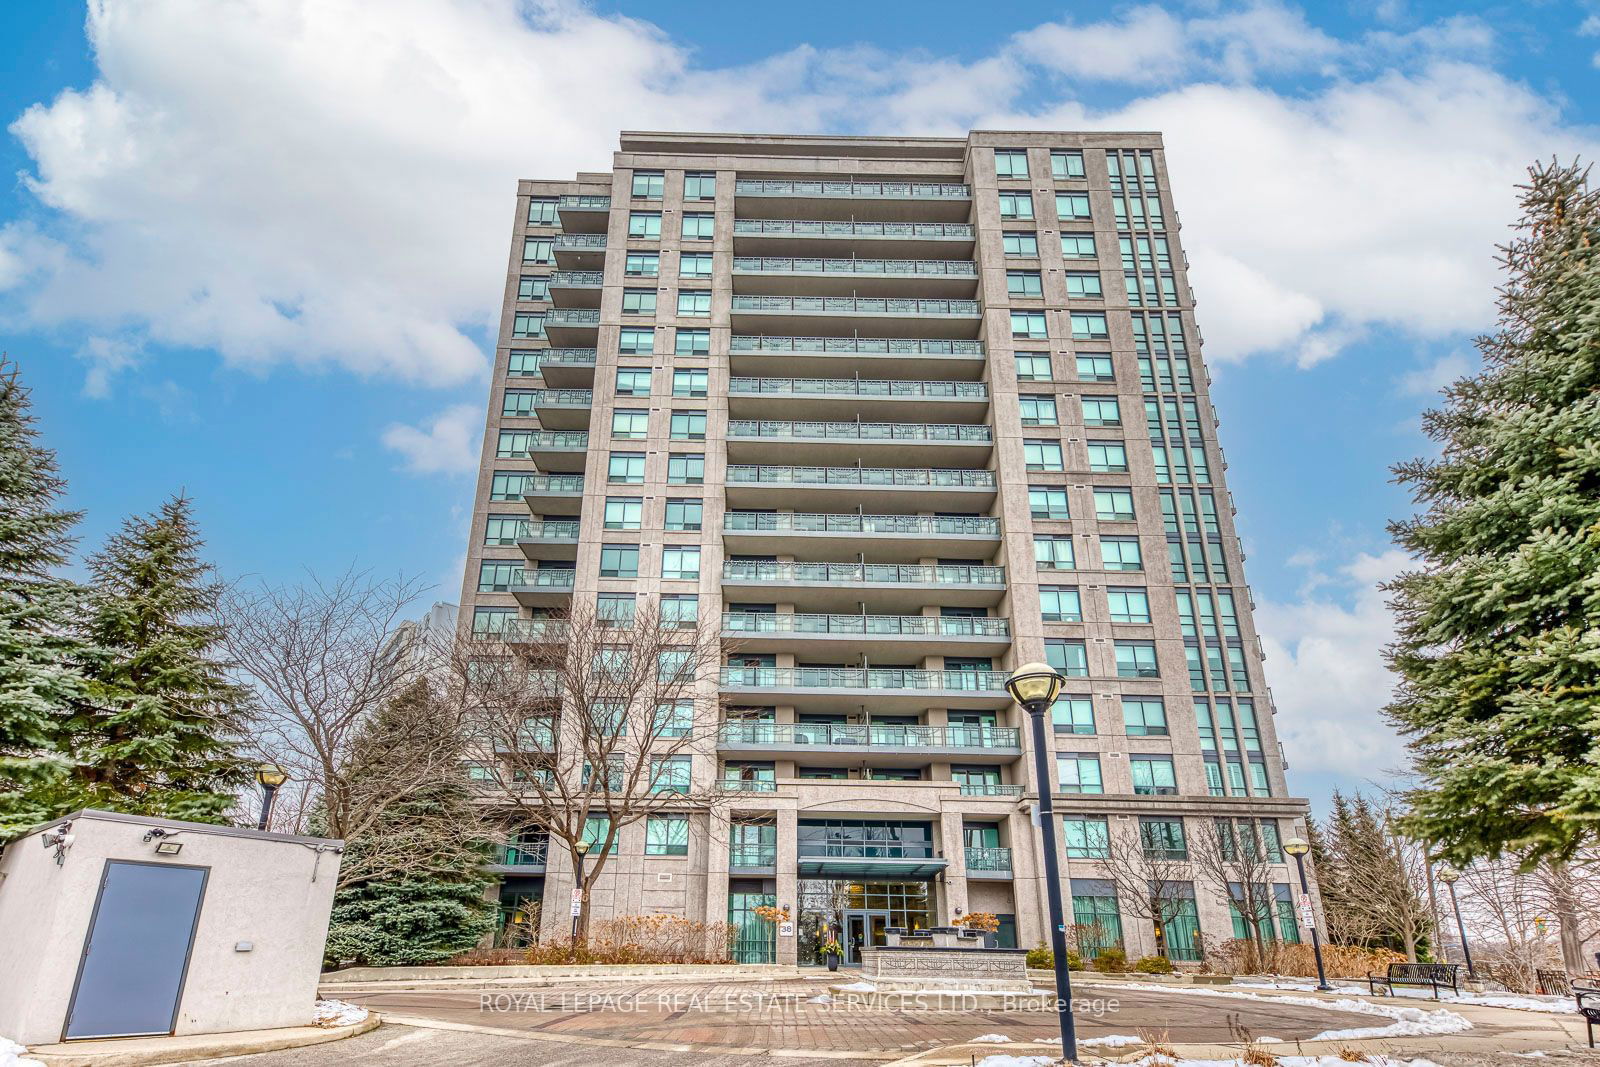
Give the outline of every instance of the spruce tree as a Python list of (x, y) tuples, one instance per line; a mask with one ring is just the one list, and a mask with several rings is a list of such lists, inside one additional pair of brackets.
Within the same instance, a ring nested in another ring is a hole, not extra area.
[(69, 561), (74, 542), (70, 532), (82, 514), (58, 507), (66, 485), (58, 475), (54, 452), (41, 446), (28, 392), (21, 384), (15, 364), (0, 359), (0, 837), (46, 820), (65, 811), (62, 789), (70, 763), (60, 735), (70, 707), (86, 693), (79, 667), (83, 651), (76, 635), (83, 590), (52, 573)]
[(166, 502), (155, 515), (131, 517), (87, 563), (92, 577), (88, 669), (92, 690), (68, 725), (77, 760), (74, 787), (80, 805), (201, 821), (223, 821), (239, 786), (248, 781), (250, 765), (238, 753), (247, 721), (248, 695), (228, 679), (227, 667), (218, 654), (223, 632), (216, 616), (221, 587), (199, 553), (203, 546), (188, 499), (180, 495)]
[(1522, 222), (1501, 256), (1508, 277), (1499, 299), (1498, 330), (1478, 341), (1484, 369), (1448, 387), (1443, 407), (1425, 415), (1424, 432), (1440, 445), (1440, 455), (1396, 466), (1397, 481), (1410, 487), (1423, 513), (1390, 526), (1393, 536), (1421, 565), (1390, 584), (1399, 632), (1388, 658), (1401, 680), (1387, 714), (1408, 740), (1419, 781), (1409, 795), (1408, 831), (1456, 864), (1511, 852), (1526, 862), (1567, 859), (1593, 840), (1600, 815), (1600, 767), (1595, 758), (1600, 726), (1600, 194), (1589, 188), (1587, 170), (1553, 163), (1533, 167), (1521, 192)]
[[(472, 792), (462, 769), (463, 741), (447, 709), (435, 700), (426, 681), (419, 681), (375, 715), (352, 746), (348, 788), (355, 807), (378, 805), (362, 822), (368, 828), (347, 843), (331, 917), (326, 953), (330, 959), (373, 965), (415, 965), (435, 963), (475, 947), (495, 926), (495, 908), (485, 895), (495, 880), (482, 871), (491, 858), (490, 846), (480, 833)], [(384, 785), (389, 764), (415, 765), (417, 756), (402, 751), (403, 746), (427, 746), (438, 758), (439, 776), (400, 797), (390, 796)]]

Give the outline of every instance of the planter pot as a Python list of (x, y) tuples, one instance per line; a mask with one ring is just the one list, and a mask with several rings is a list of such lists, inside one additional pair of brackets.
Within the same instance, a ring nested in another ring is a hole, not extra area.
[(841, 958), (838, 955), (828, 954), (826, 958), (827, 969), (831, 972), (837, 972)]

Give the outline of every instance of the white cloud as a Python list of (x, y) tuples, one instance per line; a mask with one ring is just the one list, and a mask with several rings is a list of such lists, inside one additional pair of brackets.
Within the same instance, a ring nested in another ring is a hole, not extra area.
[[(1294, 771), (1326, 772), (1350, 779), (1370, 780), (1404, 768), (1406, 756), (1402, 743), (1380, 713), (1392, 693), (1393, 677), (1382, 662), (1382, 649), (1394, 639), (1393, 619), (1377, 586), (1408, 566), (1407, 554), (1393, 548), (1378, 555), (1362, 552), (1331, 574), (1312, 571), (1296, 602), (1261, 602), (1254, 616), (1267, 654), (1265, 668), (1280, 714), (1275, 722)], [(1315, 553), (1301, 552), (1294, 558), (1309, 568), (1319, 560)]]
[(115, 377), (137, 365), (141, 355), (139, 343), (126, 338), (90, 336), (76, 354), (77, 358), (89, 365), (85, 378), (84, 394), (97, 398), (103, 398), (109, 395), (111, 382)]
[(483, 415), (480, 405), (458, 404), (445, 409), (430, 419), (424, 429), (398, 422), (385, 428), (382, 438), (384, 444), (406, 457), (408, 469), (421, 473), (460, 473), (475, 470), (478, 464), (478, 450), (481, 439)]
[(1461, 352), (1453, 352), (1442, 356), (1417, 369), (1402, 375), (1399, 381), (1400, 389), (1408, 395), (1433, 398), (1445, 387), (1475, 370), (1477, 363)]

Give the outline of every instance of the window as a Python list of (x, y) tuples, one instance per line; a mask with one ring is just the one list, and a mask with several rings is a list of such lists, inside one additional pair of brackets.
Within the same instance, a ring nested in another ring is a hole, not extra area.
[(603, 545), (600, 556), (600, 576), (604, 578), (637, 578), (639, 571), (640, 548), (636, 545)]
[(1130, 736), (1164, 736), (1168, 734), (1168, 729), (1163, 701), (1159, 698), (1145, 697), (1123, 697), (1122, 706), (1126, 733)]
[(652, 856), (686, 856), (688, 851), (688, 817), (685, 813), (650, 814), (647, 819), (645, 854)]
[(711, 253), (692, 253), (684, 252), (679, 255), (679, 278), (710, 278), (713, 273), (713, 258)]
[(635, 252), (631, 251), (626, 254), (625, 265), (625, 275), (632, 277), (655, 277), (659, 275), (659, 254), (654, 252)]
[(711, 293), (707, 290), (683, 290), (678, 293), (677, 311), (680, 316), (709, 316), (711, 308)]
[(663, 547), (662, 578), (694, 580), (700, 578), (701, 550), (700, 546), (669, 545)]
[(1054, 397), (1047, 395), (1024, 395), (1019, 396), (1019, 412), (1021, 423), (1024, 427), (1053, 426), (1058, 424), (1057, 412)]
[(1030, 194), (1026, 192), (1000, 192), (999, 197), (999, 211), (1001, 219), (1034, 219), (1033, 202)]
[(531, 416), (535, 414), (534, 403), (538, 396), (537, 392), (525, 390), (517, 390), (507, 389), (503, 395), (502, 404), (502, 416)]
[(705, 458), (703, 454), (675, 453), (669, 456), (667, 480), (669, 484), (704, 484)]
[(687, 370), (674, 370), (672, 381), (672, 393), (673, 397), (696, 398), (705, 398), (708, 394), (708, 371), (701, 369), (691, 369)]
[(1026, 179), (1029, 175), (1026, 150), (1014, 149), (995, 149), (996, 176), (1002, 179)]
[(629, 227), (628, 234), (629, 238), (646, 239), (660, 239), (662, 217), (659, 212), (631, 212), (629, 216)]
[(1143, 571), (1140, 543), (1137, 537), (1101, 537), (1101, 545), (1103, 568), (1109, 571)]
[(1125, 447), (1121, 442), (1091, 442), (1087, 444), (1089, 460), (1089, 468), (1092, 472), (1105, 473), (1125, 473), (1129, 471)]
[(617, 371), (615, 391), (617, 396), (631, 396), (646, 397), (650, 395), (652, 370), (646, 369), (622, 368)]
[(703, 501), (697, 499), (668, 499), (666, 503), (665, 521), (664, 528), (669, 531), (698, 531), (702, 529), (703, 517)]
[(553, 240), (547, 237), (535, 238), (529, 237), (524, 240), (523, 263), (547, 264), (553, 262)]
[(1018, 381), (1052, 381), (1050, 355), (1042, 353), (1025, 353), (1019, 352), (1014, 355)]
[(1080, 595), (1079, 591), (1074, 587), (1040, 586), (1041, 614), (1044, 621), (1063, 622), (1082, 622)]
[(624, 289), (622, 310), (624, 314), (642, 314), (655, 315), (657, 308), (657, 292), (652, 289)]
[(681, 227), (681, 235), (684, 240), (701, 240), (708, 241), (713, 239), (715, 216), (710, 213), (686, 213), (682, 216)]
[(651, 757), (650, 782), (650, 791), (654, 793), (688, 793), (691, 781), (690, 775), (691, 765), (689, 756)]
[(1052, 706), (1051, 712), (1053, 728), (1056, 733), (1067, 733), (1085, 735), (1092, 735), (1096, 732), (1093, 715), (1091, 698), (1083, 695), (1064, 695), (1058, 697)]
[(1102, 313), (1072, 312), (1070, 316), (1071, 322), (1072, 336), (1074, 340), (1105, 339), (1109, 337), (1106, 316)]
[(1154, 817), (1140, 817), (1140, 838), (1142, 848), (1146, 855), (1155, 858), (1178, 860), (1187, 859), (1183, 820)]
[(1003, 252), (1006, 256), (1019, 257), (1030, 257), (1037, 258), (1038, 254), (1037, 236), (1032, 232), (1009, 232), (1002, 235)]
[(1040, 569), (1068, 570), (1075, 568), (1073, 545), (1070, 537), (1063, 535), (1035, 535), (1034, 540), (1036, 563)]
[(528, 225), (539, 225), (546, 226), (558, 224), (557, 200), (548, 198), (534, 198), (529, 201), (527, 220)]
[(545, 317), (544, 313), (517, 312), (514, 316), (512, 336), (516, 338), (536, 338), (546, 336), (544, 327)]
[(1134, 793), (1140, 795), (1173, 795), (1177, 793), (1173, 763), (1170, 756), (1160, 755), (1132, 754), (1129, 761)]
[(685, 174), (684, 195), (684, 200), (714, 200), (716, 176), (714, 172), (690, 172)]
[(1059, 192), (1055, 195), (1057, 218), (1063, 220), (1086, 220), (1090, 218), (1090, 208), (1089, 197), (1086, 192), (1078, 192), (1066, 193)]
[(1024, 440), (1025, 468), (1030, 471), (1063, 471), (1065, 466), (1060, 442), (1053, 440)]
[(517, 299), (524, 301), (538, 300), (539, 301), (548, 300), (548, 285), (550, 280), (546, 277), (524, 276), (519, 278), (518, 294)]
[[(587, 817), (584, 827), (582, 839), (597, 854), (611, 832), (610, 820), (608, 816), (600, 815)], [(613, 838), (610, 853), (615, 855), (619, 842)]]
[(1094, 492), (1096, 519), (1102, 521), (1134, 521), (1135, 517), (1133, 496), (1131, 490), (1123, 489), (1097, 489)]
[(1095, 258), (1096, 251), (1093, 233), (1062, 233), (1061, 238), (1064, 258), (1070, 259), (1079, 258)]
[(642, 453), (620, 452), (611, 452), (608, 458), (608, 481), (615, 484), (640, 484), (644, 482), (646, 456)]
[(1067, 858), (1102, 859), (1109, 857), (1109, 834), (1105, 817), (1065, 816), (1063, 822)]
[(1095, 427), (1120, 426), (1122, 422), (1118, 400), (1113, 397), (1086, 397), (1082, 398), (1083, 419), (1086, 426)]
[(645, 439), (648, 435), (648, 411), (619, 409), (613, 411), (611, 436), (615, 439)]
[(480, 608), (475, 608), (472, 625), (472, 631), (475, 635), (500, 634), (514, 626), (518, 617), (518, 610), (514, 608)]
[(683, 685), (694, 681), (696, 676), (696, 665), (692, 650), (669, 649), (657, 652), (657, 679), (660, 683), (674, 685)]
[(1035, 519), (1056, 520), (1065, 520), (1070, 519), (1067, 490), (1063, 487), (1039, 486), (1029, 486), (1029, 494), (1030, 516)]
[(698, 329), (678, 328), (676, 332), (674, 351), (675, 355), (708, 355), (710, 344), (710, 329)]
[(1058, 150), (1051, 152), (1051, 159), (1052, 177), (1056, 179), (1080, 179), (1085, 177), (1084, 162), (1081, 151), (1073, 150)]
[(1037, 271), (1009, 270), (1007, 274), (1008, 294), (1013, 296), (1032, 297), (1042, 297), (1042, 280), (1041, 273)]
[(619, 354), (648, 354), (653, 352), (654, 346), (654, 329), (650, 327), (622, 327), (619, 332)]
[(692, 629), (698, 624), (698, 596), (693, 594), (663, 594), (660, 599), (660, 623), (664, 629)]
[(1089, 753), (1057, 753), (1057, 767), (1061, 793), (1099, 794), (1104, 792), (1100, 763), (1098, 755)]
[(1045, 643), (1047, 663), (1065, 676), (1074, 677), (1084, 677), (1088, 675), (1088, 669), (1085, 641), (1078, 640), (1047, 639)]
[(662, 199), (664, 195), (664, 173), (659, 171), (634, 171), (632, 177), (632, 185), (631, 194), (634, 199)]
[(1150, 613), (1147, 592), (1144, 588), (1126, 588), (1110, 587), (1107, 591), (1111, 621), (1115, 623), (1148, 624), (1152, 621)]
[(672, 411), (670, 418), (670, 437), (675, 440), (706, 440), (707, 413), (703, 411)]
[(518, 538), (528, 535), (526, 530), (528, 519), (514, 515), (489, 515), (486, 519), (484, 545), (501, 546), (514, 545)]
[(1048, 338), (1045, 315), (1042, 311), (1020, 311), (1014, 310), (1010, 312), (1012, 338), (1033, 339)]
[(652, 735), (659, 738), (676, 738), (689, 736), (692, 731), (694, 706), (691, 698), (660, 703), (656, 707), (652, 723)]
[(525, 493), (528, 481), (534, 476), (528, 472), (495, 471), (492, 476), (490, 499), (498, 501), (521, 501)]
[(1140, 641), (1115, 641), (1114, 646), (1118, 677), (1129, 678), (1153, 678), (1159, 676), (1154, 642)]
[[(1066, 272), (1065, 277), (1069, 298), (1099, 298), (1103, 296), (1100, 277), (1098, 273), (1088, 272)], [(1090, 336), (1105, 336), (1103, 333)]]
[[(619, 593), (600, 593), (597, 597), (596, 615), (597, 621), (602, 626), (627, 628), (633, 625), (636, 614), (636, 599), (633, 594)], [(617, 729), (613, 732), (621, 732), (623, 719), (621, 710), (617, 709), (616, 713)]]
[(507, 373), (511, 377), (528, 377), (540, 374), (540, 359), (543, 353), (532, 351), (511, 351), (509, 355)]
[(635, 497), (608, 497), (605, 502), (603, 528), (607, 530), (638, 530), (642, 528), (643, 499)]
[(479, 592), (505, 592), (513, 587), (526, 584), (523, 565), (519, 562), (487, 560), (480, 564)]
[(1104, 382), (1114, 382), (1115, 377), (1112, 359), (1109, 355), (1078, 355), (1076, 359), (1076, 375), (1081, 381)]

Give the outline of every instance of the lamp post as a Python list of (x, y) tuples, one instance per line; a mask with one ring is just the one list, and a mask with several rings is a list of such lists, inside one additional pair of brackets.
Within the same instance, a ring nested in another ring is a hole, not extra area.
[(1071, 993), (1064, 919), (1050, 776), (1045, 744), (1044, 716), (1061, 690), (1063, 678), (1046, 663), (1030, 663), (1017, 668), (1006, 681), (1007, 692), (1029, 713), (1036, 782), (1039, 798), (1038, 815), (1043, 844), (1044, 869), (1055, 977), (1057, 1007), (1064, 1060), (1077, 1063), (1077, 1050), (1074, 1020), (1071, 1011)]
[(586, 855), (591, 843), (581, 840), (574, 845), (577, 859), (574, 891), (572, 903), (572, 950), (576, 952), (582, 903), (582, 891), (584, 880), (584, 867)]
[(257, 826), (258, 830), (266, 830), (276, 792), (288, 779), (289, 774), (276, 765), (265, 763), (257, 767), (255, 778), (263, 790), (263, 799)]
[(1447, 865), (1439, 870), (1438, 877), (1448, 888), (1465, 962), (1468, 970), (1468, 978), (1475, 978), (1474, 967), (1454, 886), (1460, 876), (1460, 872)]
[[(1308, 904), (1308, 913), (1310, 901), (1309, 886), (1306, 877), (1304, 859), (1310, 848), (1309, 841), (1295, 836), (1283, 844), (1283, 850), (1294, 857), (1297, 869), (1302, 892)], [(1316, 987), (1317, 991), (1332, 992), (1332, 987), (1326, 981), (1323, 959), (1320, 946), (1320, 936), (1316, 925), (1314, 913), (1310, 913), (1308, 919), (1317, 971), (1318, 983)]]

